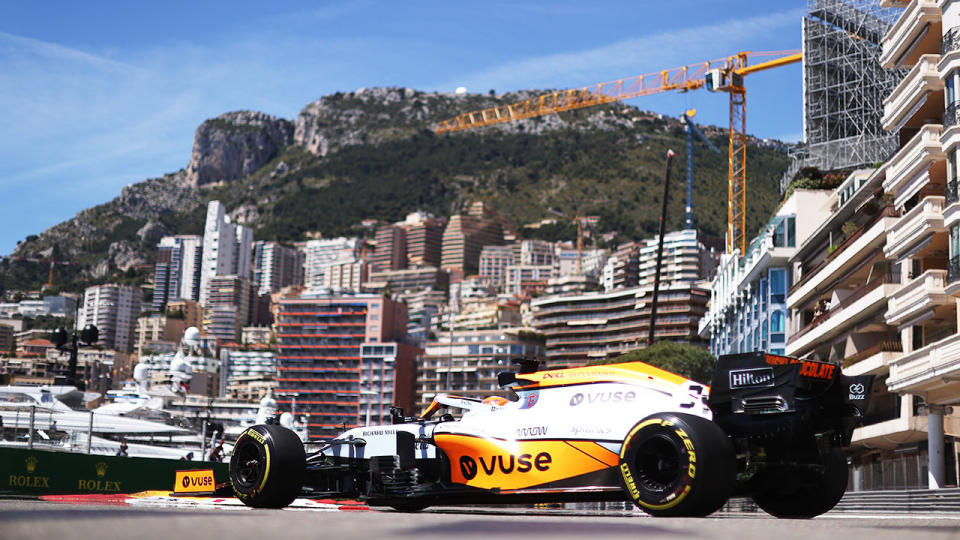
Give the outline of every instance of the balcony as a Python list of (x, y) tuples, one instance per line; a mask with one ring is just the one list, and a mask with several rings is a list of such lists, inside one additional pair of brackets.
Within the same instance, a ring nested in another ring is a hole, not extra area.
[(887, 258), (895, 259), (905, 255), (912, 251), (916, 252), (923, 241), (927, 241), (932, 234), (945, 232), (943, 211), (945, 198), (938, 196), (932, 196), (924, 199), (918, 205), (902, 216), (898, 222), (888, 230), (884, 253)]
[(902, 207), (906, 201), (922, 189), (930, 180), (930, 166), (937, 161), (943, 161), (947, 158), (941, 148), (940, 138), (942, 131), (942, 126), (938, 124), (929, 124), (923, 126), (889, 161), (886, 179), (883, 183), (884, 192), (895, 194), (895, 206)]
[(960, 255), (956, 255), (948, 259), (947, 264), (947, 283), (944, 289), (945, 294), (955, 297), (960, 297)]
[(807, 353), (813, 346), (849, 331), (852, 325), (872, 317), (876, 317), (875, 312), (883, 308), (889, 297), (901, 286), (896, 283), (898, 274), (890, 274), (871, 281), (830, 309), (798, 332), (789, 337), (785, 351), (787, 355), (795, 356)]
[(870, 253), (880, 248), (886, 240), (886, 232), (897, 223), (899, 214), (893, 207), (884, 207), (877, 215), (839, 244), (839, 246), (822, 261), (811, 268), (805, 268), (801, 278), (790, 289), (787, 301), (788, 307), (792, 308), (803, 302), (813, 294), (823, 285), (833, 280), (855, 266), (862, 258), (857, 255)]
[(943, 92), (944, 85), (938, 65), (941, 56), (935, 54), (924, 54), (893, 91), (884, 101), (884, 113), (882, 119), (882, 127), (889, 131), (895, 131), (904, 126), (919, 127), (925, 118), (939, 115), (943, 108)]
[(890, 363), (902, 355), (902, 342), (898, 339), (888, 339), (880, 342), (871, 347), (845, 358), (842, 362), (843, 371), (846, 375), (881, 374), (885, 373)]
[(955, 300), (946, 295), (944, 290), (948, 271), (933, 269), (925, 272), (901, 288), (888, 298), (888, 310), (884, 316), (887, 324), (894, 326), (902, 326), (937, 306), (946, 304)]
[(956, 333), (942, 340), (935, 342), (915, 351), (905, 354), (890, 365), (890, 373), (887, 384), (891, 392), (909, 393), (926, 395), (929, 403), (941, 402), (942, 396), (952, 393), (955, 396), (960, 390), (960, 333)]
[(883, 38), (881, 43), (882, 49), (880, 60), (882, 67), (888, 69), (913, 66), (923, 54), (937, 52), (942, 31), (941, 24), (941, 14), (937, 0), (918, 0), (909, 4), (896, 22)]

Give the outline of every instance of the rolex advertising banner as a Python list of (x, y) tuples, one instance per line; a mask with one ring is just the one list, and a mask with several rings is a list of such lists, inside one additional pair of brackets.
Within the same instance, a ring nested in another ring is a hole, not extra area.
[(0, 448), (0, 493), (39, 494), (126, 493), (153, 490), (173, 490), (177, 470), (191, 470), (200, 468), (213, 469), (216, 483), (228, 482), (228, 464), (224, 463), (97, 455), (22, 449)]

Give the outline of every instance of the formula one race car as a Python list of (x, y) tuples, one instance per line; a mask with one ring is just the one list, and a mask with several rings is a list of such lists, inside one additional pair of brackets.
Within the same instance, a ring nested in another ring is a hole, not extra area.
[[(511, 396), (477, 400), (440, 394), (421, 416), (405, 417), (395, 410), (393, 425), (358, 427), (319, 444), (318, 450), (307, 453), (296, 435), (276, 424), (250, 427), (238, 438), (229, 466), (234, 494), (249, 506), (280, 508), (301, 496), (357, 499), (403, 511), (417, 511), (432, 505), (497, 504), (631, 500), (644, 511), (657, 516), (705, 516), (721, 508), (732, 495), (751, 496), (758, 506), (774, 516), (808, 518), (829, 511), (846, 492), (847, 466), (843, 449), (865, 410), (873, 376), (846, 377), (835, 364), (757, 353), (721, 356), (709, 387), (640, 362), (535, 372), (535, 361), (524, 362), (518, 373), (502, 373), (498, 379)], [(464, 410), (461, 419), (436, 414), (449, 407)]]

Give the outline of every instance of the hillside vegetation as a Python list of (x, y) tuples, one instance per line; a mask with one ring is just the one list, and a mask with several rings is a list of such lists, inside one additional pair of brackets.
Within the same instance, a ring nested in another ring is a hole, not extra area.
[[(58, 259), (73, 264), (57, 268), (56, 284), (73, 291), (87, 284), (108, 281), (142, 283), (149, 277), (159, 238), (168, 234), (201, 234), (207, 201), (222, 200), (237, 221), (256, 228), (255, 239), (290, 241), (302, 239), (305, 232), (318, 231), (325, 237), (362, 233), (359, 224), (362, 219), (398, 220), (416, 209), (449, 216), (478, 198), (489, 203), (518, 226), (550, 217), (549, 207), (568, 214), (600, 215), (598, 233), (617, 232), (615, 243), (652, 236), (656, 232), (667, 149), (675, 150), (667, 228), (682, 227), (685, 190), (685, 135), (680, 122), (619, 103), (496, 127), (439, 135), (429, 129), (433, 111), (458, 112), (518, 97), (471, 96), (466, 98), (401, 89), (379, 89), (361, 99), (342, 94), (325, 97), (307, 106), (297, 121), (292, 142), (276, 136), (251, 137), (250, 129), (288, 129), (289, 122), (257, 113), (231, 113), (229, 123), (220, 118), (207, 121), (198, 130), (190, 166), (181, 171), (126, 187), (118, 198), (88, 210), (18, 245), (14, 257), (46, 257), (55, 247)], [(749, 238), (763, 225), (778, 202), (777, 181), (789, 162), (785, 153), (752, 140), (747, 152), (747, 229)], [(695, 143), (695, 220), (702, 233), (722, 238), (726, 226), (727, 160)], [(10, 257), (0, 262), (0, 289), (36, 289), (47, 280), (47, 264)], [(252, 146), (265, 162), (246, 176), (202, 184), (196, 180), (205, 171), (245, 171), (251, 168), (223, 161), (238, 152), (241, 160)], [(719, 147), (726, 148), (726, 130), (701, 126)], [(256, 118), (256, 125), (245, 129), (245, 118)]]

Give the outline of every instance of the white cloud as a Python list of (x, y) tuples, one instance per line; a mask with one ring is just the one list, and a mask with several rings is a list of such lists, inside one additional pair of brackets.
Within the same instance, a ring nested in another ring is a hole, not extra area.
[(740, 19), (732, 19), (715, 24), (675, 29), (647, 36), (621, 40), (599, 47), (570, 52), (516, 60), (474, 73), (468, 73), (440, 84), (439, 88), (461, 86), (507, 90), (534, 88), (569, 87), (566, 81), (579, 80), (583, 82), (572, 86), (586, 85), (602, 81), (590, 79), (598, 74), (613, 74), (616, 79), (704, 60), (708, 60), (739, 52), (788, 27), (796, 28), (804, 13), (801, 8), (787, 11)]

